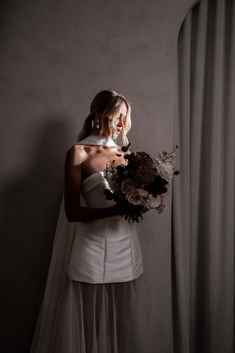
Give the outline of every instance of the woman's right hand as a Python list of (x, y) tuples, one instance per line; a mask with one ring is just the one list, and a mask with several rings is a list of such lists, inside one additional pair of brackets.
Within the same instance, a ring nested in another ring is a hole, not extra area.
[[(123, 207), (118, 204), (113, 205), (115, 206), (111, 206), (112, 210), (112, 213), (114, 213), (114, 215), (129, 215), (129, 214), (128, 210), (124, 209)], [(159, 206), (155, 208), (159, 214), (161, 214), (166, 206), (163, 204), (163, 200), (161, 200), (161, 202)], [(150, 210), (146, 207), (140, 212), (143, 214)]]
[(115, 215), (122, 215), (122, 216), (128, 213), (123, 207), (118, 204), (113, 205), (115, 206), (111, 206), (112, 211), (114, 214)]

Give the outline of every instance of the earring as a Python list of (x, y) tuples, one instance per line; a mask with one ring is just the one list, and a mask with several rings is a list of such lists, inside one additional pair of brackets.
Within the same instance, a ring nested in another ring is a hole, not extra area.
[(97, 118), (95, 121), (95, 126), (98, 130), (100, 126), (99, 121)]
[(126, 131), (124, 127), (123, 126), (122, 133), (122, 144), (125, 146), (127, 146), (129, 142), (126, 135)]

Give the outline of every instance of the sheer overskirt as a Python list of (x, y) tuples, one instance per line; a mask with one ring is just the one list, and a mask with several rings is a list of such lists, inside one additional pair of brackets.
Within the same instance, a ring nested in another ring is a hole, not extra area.
[(130, 337), (131, 317), (134, 301), (134, 281), (118, 283), (94, 284), (73, 281), (69, 281), (65, 303), (60, 320), (61, 320), (57, 334), (56, 344), (49, 352), (66, 353), (116, 353), (121, 352), (126, 353), (130, 353)]
[(71, 280), (68, 276), (67, 270), (74, 238), (75, 231), (78, 231), (79, 223), (72, 223), (67, 221), (64, 210), (64, 197), (63, 197), (60, 209), (54, 241), (52, 256), (45, 289), (40, 311), (34, 333), (31, 349), (31, 353), (132, 353), (130, 344), (133, 312), (135, 299), (135, 279), (130, 281), (109, 283), (89, 283)]
[(130, 331), (132, 326), (132, 317), (135, 299), (135, 280), (126, 282), (112, 283), (101, 283), (97, 284), (74, 281), (67, 279), (65, 285), (62, 303), (55, 316), (55, 325), (51, 325), (50, 332), (44, 332), (44, 336), (34, 338), (34, 342), (35, 352), (56, 353), (131, 353)]

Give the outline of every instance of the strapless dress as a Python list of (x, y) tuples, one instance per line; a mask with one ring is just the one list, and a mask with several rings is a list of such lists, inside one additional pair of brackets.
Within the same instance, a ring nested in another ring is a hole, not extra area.
[[(105, 283), (129, 281), (138, 278), (143, 272), (143, 262), (141, 249), (135, 223), (129, 222), (119, 215), (108, 217), (88, 222), (76, 222), (75, 229), (75, 235), (68, 268), (68, 275), (71, 280), (92, 283)], [(108, 187), (103, 170), (89, 175), (81, 184), (81, 194), (80, 201), (81, 206), (96, 208), (101, 208), (113, 206), (115, 202), (111, 200), (107, 200), (104, 193), (104, 189)]]

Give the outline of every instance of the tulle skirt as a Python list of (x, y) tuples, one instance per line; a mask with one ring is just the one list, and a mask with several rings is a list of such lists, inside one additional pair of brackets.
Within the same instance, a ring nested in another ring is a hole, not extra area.
[(130, 342), (133, 341), (131, 332), (134, 322), (133, 312), (135, 299), (136, 279), (124, 282), (108, 283), (88, 283), (71, 280), (68, 276), (68, 267), (71, 255), (72, 245), (76, 234), (79, 230), (79, 223), (73, 222), (68, 222), (65, 212), (64, 205), (64, 193), (63, 195), (56, 230), (51, 261), (43, 298), (35, 329), (30, 353), (133, 353)]
[(74, 281), (67, 278), (60, 303), (57, 307), (52, 324), (49, 331), (45, 329), (43, 335), (37, 335), (37, 332), (43, 331), (38, 326), (34, 338), (31, 353), (132, 353), (130, 332), (132, 325), (132, 315), (134, 307), (135, 295), (135, 279), (127, 282), (107, 283), (99, 283), (97, 284)]

